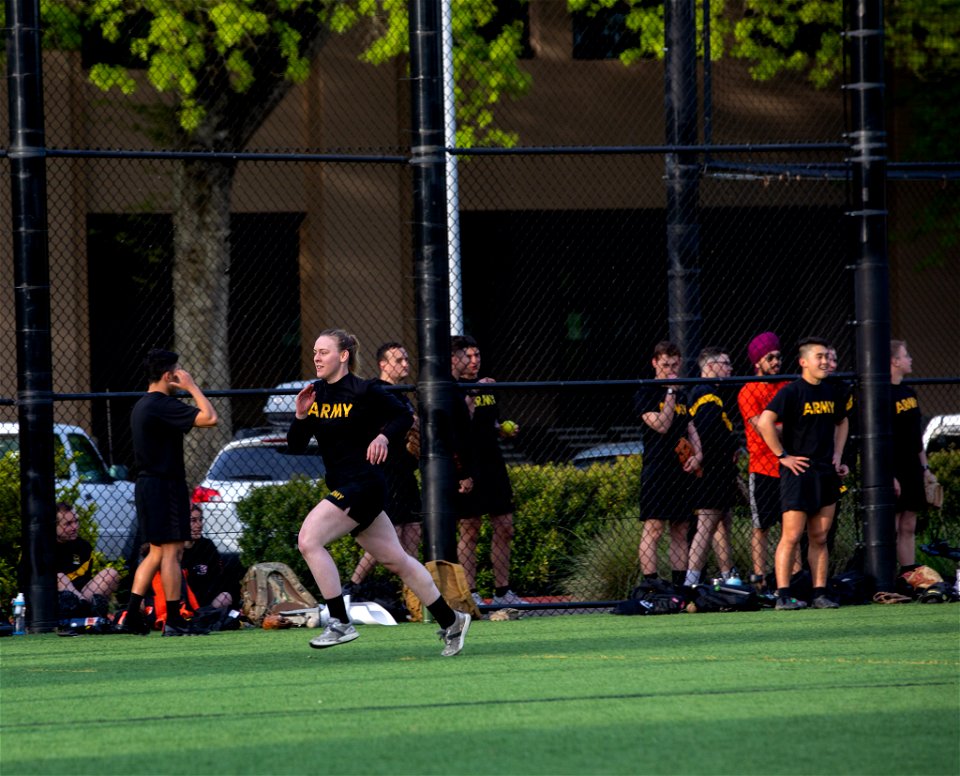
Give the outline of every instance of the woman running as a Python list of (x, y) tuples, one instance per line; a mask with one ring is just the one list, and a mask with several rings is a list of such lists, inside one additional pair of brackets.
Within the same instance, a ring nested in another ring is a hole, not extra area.
[(386, 392), (375, 380), (363, 380), (352, 374), (358, 346), (356, 337), (340, 329), (328, 329), (320, 333), (314, 345), (313, 358), (318, 380), (308, 385), (296, 396), (296, 417), (287, 433), (288, 445), (292, 453), (304, 452), (312, 436), (317, 440), (326, 469), (326, 481), (331, 493), (308, 513), (300, 529), (298, 545), (328, 607), (329, 621), (322, 633), (310, 641), (310, 647), (325, 648), (353, 641), (359, 635), (349, 618), (343, 598), (339, 571), (326, 546), (348, 533), (390, 571), (396, 574), (424, 603), (440, 627), (439, 635), (444, 643), (443, 656), (456, 656), (462, 649), (471, 620), (470, 615), (452, 610), (442, 597), (428, 570), (403, 550), (394, 527), (384, 509), (387, 485), (380, 465), (387, 459), (391, 446), (401, 455), (404, 436), (412, 423), (412, 416), (400, 401)]

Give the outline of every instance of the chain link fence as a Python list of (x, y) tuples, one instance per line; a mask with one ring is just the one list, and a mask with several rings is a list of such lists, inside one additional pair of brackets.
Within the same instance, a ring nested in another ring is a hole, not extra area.
[[(665, 181), (674, 151), (667, 149), (663, 59), (651, 53), (626, 66), (618, 57), (637, 43), (624, 5), (589, 9), (555, 0), (502, 3), (453, 13), (457, 79), (456, 190), (459, 237), (451, 256), (451, 283), (463, 292), (452, 304), (452, 330), (475, 336), (483, 353), (482, 374), (507, 384), (493, 390), (501, 415), (521, 428), (501, 443), (515, 498), (509, 587), (529, 601), (605, 602), (627, 596), (646, 563), (666, 578), (674, 567), (663, 539), (654, 558), (640, 559), (642, 424), (634, 396), (653, 373), (654, 346), (671, 334), (671, 235), (683, 231), (688, 295), (682, 313), (697, 322), (690, 343), (721, 348), (741, 379), (754, 373), (746, 345), (759, 332), (776, 331), (783, 346), (783, 374), (796, 374), (796, 341), (809, 334), (823, 336), (836, 346), (839, 373), (850, 381), (857, 365), (853, 270), (857, 236), (850, 234), (845, 98), (838, 82), (815, 89), (800, 71), (757, 81), (748, 62), (728, 56), (699, 63), (685, 85), (693, 103), (698, 149), (680, 208), (672, 212)], [(206, 54), (211, 64), (192, 101), (176, 90), (157, 93), (159, 58), (148, 67), (125, 44), (157, 28), (145, 9), (125, 17), (115, 42), (88, 16), (77, 47), (48, 36), (44, 61), (50, 273), (55, 420), (88, 433), (100, 452), (80, 453), (87, 471), (62, 479), (104, 535), (118, 537), (111, 554), (134, 553), (132, 503), (107, 468), (132, 466), (129, 411), (144, 386), (139, 362), (149, 347), (170, 347), (213, 397), (222, 421), (217, 429), (189, 434), (188, 477), (207, 513), (205, 531), (227, 553), (245, 547), (242, 500), (258, 485), (318, 472), (284, 455), (285, 414), (296, 383), (310, 379), (312, 340), (323, 327), (342, 326), (361, 338), (361, 376), (378, 376), (373, 354), (381, 342), (400, 341), (418, 363), (416, 295), (411, 247), (410, 96), (404, 28), (384, 9), (372, 19), (324, 19), (302, 29), (298, 81), (278, 77), (277, 51), (249, 45), (240, 60)], [(924, 421), (960, 412), (956, 161), (927, 157), (919, 169), (906, 164), (920, 132), (891, 104), (890, 227), (892, 334), (908, 341), (918, 376), (942, 379), (917, 386)], [(729, 563), (746, 575), (753, 567), (745, 456), (741, 456), (729, 516)], [(830, 569), (844, 569), (861, 540), (855, 453), (849, 491), (841, 501)], [(14, 263), (10, 239), (3, 242), (0, 356), (17, 365)], [(17, 368), (0, 377), (4, 450), (15, 449)], [(494, 595), (493, 530), (487, 521), (480, 534), (476, 591), (487, 600)], [(739, 448), (744, 434), (735, 379), (717, 390)], [(296, 521), (281, 530), (287, 555), (266, 557), (245, 550), (243, 563), (286, 559), (309, 581), (295, 550)], [(102, 63), (122, 65), (136, 91), (102, 90)], [(696, 352), (686, 352), (684, 389), (696, 389)], [(208, 111), (196, 131), (188, 131), (190, 107)], [(721, 561), (709, 554), (703, 574), (717, 576)], [(2, 520), (18, 527), (19, 513), (11, 503)], [(344, 549), (345, 567), (359, 559)], [(897, 71), (894, 84), (913, 83)]]

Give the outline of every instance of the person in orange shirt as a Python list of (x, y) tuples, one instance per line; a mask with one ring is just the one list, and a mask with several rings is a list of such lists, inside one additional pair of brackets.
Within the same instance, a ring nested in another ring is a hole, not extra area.
[[(787, 381), (759, 381), (744, 384), (738, 395), (738, 404), (743, 419), (749, 459), (749, 497), (753, 528), (751, 542), (753, 569), (750, 581), (759, 587), (763, 586), (767, 571), (768, 541), (768, 530), (781, 521), (779, 477), (779, 463), (758, 432), (757, 423), (759, 417), (770, 401)], [(754, 337), (747, 346), (748, 356), (757, 376), (774, 376), (780, 373), (782, 362), (779, 337), (769, 330)]]

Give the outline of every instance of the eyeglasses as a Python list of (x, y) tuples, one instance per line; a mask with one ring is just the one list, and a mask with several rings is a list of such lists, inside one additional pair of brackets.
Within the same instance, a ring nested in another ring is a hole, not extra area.
[(763, 357), (762, 361), (769, 361), (767, 362), (776, 361), (781, 361), (782, 357), (781, 353), (777, 352), (772, 352)]
[(706, 362), (709, 364), (713, 364), (723, 366), (731, 366), (732, 362), (728, 359), (722, 360), (713, 360)]

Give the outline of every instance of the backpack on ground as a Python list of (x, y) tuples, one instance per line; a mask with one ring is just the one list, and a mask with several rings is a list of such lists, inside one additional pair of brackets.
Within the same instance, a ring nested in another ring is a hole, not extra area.
[(873, 579), (856, 570), (848, 570), (828, 579), (828, 592), (831, 598), (842, 606), (860, 605), (870, 603), (875, 592), (875, 585)]
[[(424, 564), (431, 574), (438, 589), (445, 600), (452, 609), (470, 614), (473, 619), (481, 619), (482, 615), (475, 601), (473, 600), (463, 567), (459, 564), (441, 560), (429, 561)], [(403, 596), (409, 615), (410, 622), (419, 622), (423, 620), (422, 603), (413, 591), (404, 584), (403, 591)]]
[(614, 615), (645, 615), (672, 614), (686, 611), (687, 601), (684, 595), (668, 582), (659, 578), (650, 580), (643, 579), (633, 590), (630, 598), (617, 604), (612, 611)]
[(692, 603), (696, 612), (758, 611), (762, 608), (762, 601), (753, 588), (741, 585), (731, 585), (727, 584), (709, 585), (702, 584), (695, 586), (696, 597)]
[(289, 566), (281, 562), (266, 562), (253, 565), (248, 569), (241, 582), (242, 614), (259, 628), (266, 616), (287, 611), (319, 607), (314, 596), (305, 588)]

